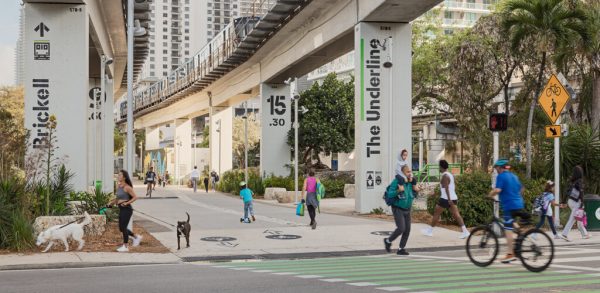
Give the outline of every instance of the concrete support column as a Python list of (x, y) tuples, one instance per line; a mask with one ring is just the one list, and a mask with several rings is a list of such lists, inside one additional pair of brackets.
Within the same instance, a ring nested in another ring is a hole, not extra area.
[(105, 84), (106, 91), (102, 106), (102, 135), (101, 139), (102, 143), (101, 148), (102, 155), (101, 166), (101, 179), (103, 182), (103, 191), (108, 192), (113, 192), (114, 186), (114, 172), (115, 174), (114, 165), (114, 128), (115, 126), (112, 108), (114, 102), (113, 89), (114, 87), (113, 80), (107, 78)]
[(218, 109), (214, 106), (212, 118), (210, 122), (210, 132), (211, 152), (210, 156), (211, 158), (212, 170), (216, 171), (221, 176), (223, 172), (227, 171), (232, 169), (232, 139), (233, 131), (232, 127), (233, 121), (233, 108), (229, 107)]
[(260, 170), (261, 176), (268, 176), (272, 175), (279, 176), (288, 176), (290, 171), (284, 166), (290, 163), (290, 148), (287, 142), (287, 134), (291, 126), (291, 106), (290, 87), (284, 84), (266, 84), (262, 83), (260, 87), (261, 97), (261, 121)]
[(154, 127), (149, 127), (145, 129), (145, 147), (144, 145), (145, 150), (154, 150), (159, 149), (160, 141), (160, 128), (161, 127), (158, 126)]
[(192, 166), (190, 166), (192, 155), (192, 150), (191, 146), (192, 142), (191, 135), (191, 119), (176, 119), (174, 123), (175, 127), (174, 139), (175, 151), (175, 175), (176, 183), (185, 185), (184, 178), (190, 174)]

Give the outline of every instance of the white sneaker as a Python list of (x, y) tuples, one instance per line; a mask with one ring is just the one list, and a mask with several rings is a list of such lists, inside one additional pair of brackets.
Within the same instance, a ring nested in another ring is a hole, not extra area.
[(133, 239), (133, 247), (135, 247), (139, 246), (142, 239), (143, 238), (142, 235), (138, 235), (137, 237)]
[(431, 237), (433, 236), (432, 231), (433, 233), (433, 228), (429, 227), (431, 228), (425, 228), (421, 230), (422, 234), (425, 236)]
[(566, 236), (562, 234), (560, 235), (561, 239), (562, 239), (568, 242), (571, 242), (571, 240)]
[(583, 236), (582, 235), (582, 239), (590, 239), (591, 238), (591, 234), (589, 233), (587, 234)]
[(127, 246), (124, 245), (120, 247), (117, 249), (117, 252), (128, 252), (129, 250)]
[(465, 238), (469, 237), (470, 233), (468, 232), (462, 232), (459, 237), (459, 239), (467, 239)]
[(554, 234), (554, 239), (558, 240), (560, 239), (569, 241), (568, 240), (565, 236), (564, 236), (561, 234), (556, 234), (555, 236)]

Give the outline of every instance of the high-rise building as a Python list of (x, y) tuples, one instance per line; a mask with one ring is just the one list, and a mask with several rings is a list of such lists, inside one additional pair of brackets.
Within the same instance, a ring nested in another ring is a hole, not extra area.
[(143, 70), (140, 82), (151, 82), (156, 81), (165, 77), (171, 72), (176, 69), (188, 59), (199, 51), (208, 41), (207, 37), (206, 6), (208, 0), (149, 0), (151, 11), (151, 19), (149, 27), (150, 49), (150, 53)]
[(24, 84), (24, 75), (23, 77), (24, 66), (23, 51), (24, 53), (23, 42), (23, 23), (24, 19), (23, 12), (23, 8), (20, 9), (19, 26), (19, 33), (15, 48), (15, 85), (19, 86)]
[(442, 17), (442, 27), (446, 34), (452, 34), (455, 30), (467, 28), (474, 26), (478, 19), (483, 16), (491, 13), (498, 1), (499, 0), (446, 0), (435, 8), (441, 10), (440, 16)]

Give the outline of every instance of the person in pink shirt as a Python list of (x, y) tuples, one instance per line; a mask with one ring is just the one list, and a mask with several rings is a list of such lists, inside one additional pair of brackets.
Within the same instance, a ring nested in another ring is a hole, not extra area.
[(311, 221), (309, 225), (310, 225), (313, 230), (316, 229), (317, 224), (315, 219), (316, 215), (316, 210), (319, 206), (319, 202), (317, 198), (317, 184), (319, 180), (313, 176), (315, 176), (314, 170), (310, 170), (309, 175), (305, 180), (303, 185), (302, 194), (303, 202), (305, 202), (310, 216)]

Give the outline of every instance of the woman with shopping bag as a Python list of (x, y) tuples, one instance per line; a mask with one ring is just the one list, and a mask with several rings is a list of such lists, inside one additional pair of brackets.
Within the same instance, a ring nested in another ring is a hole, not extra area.
[(566, 241), (570, 241), (567, 237), (574, 224), (577, 223), (577, 226), (584, 240), (590, 238), (590, 233), (586, 230), (584, 221), (585, 213), (583, 209), (584, 183), (583, 178), (583, 168), (580, 166), (576, 166), (573, 171), (573, 174), (569, 181), (569, 187), (567, 190), (567, 196), (568, 198), (567, 205), (563, 204), (560, 206), (563, 207), (568, 206), (571, 210), (569, 218), (562, 232), (562, 235)]
[(315, 176), (314, 170), (311, 169), (309, 172), (309, 175), (304, 181), (302, 192), (303, 203), (306, 203), (306, 207), (308, 210), (311, 220), (309, 225), (313, 230), (316, 229), (317, 224), (315, 219), (316, 217), (316, 211), (319, 207), (319, 200), (317, 197), (317, 186), (320, 182)]

